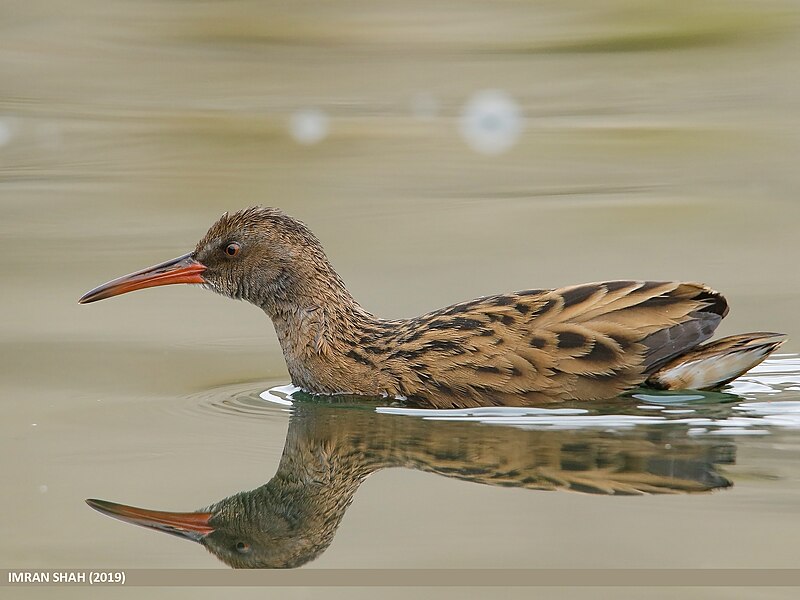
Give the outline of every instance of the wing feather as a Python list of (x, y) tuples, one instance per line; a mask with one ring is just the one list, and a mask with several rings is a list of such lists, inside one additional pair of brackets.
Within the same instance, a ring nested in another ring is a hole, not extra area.
[[(544, 401), (585, 400), (611, 397), (644, 382), (650, 372), (708, 339), (727, 312), (727, 304), (721, 295), (702, 284), (673, 282), (611, 281), (550, 290), (533, 290), (488, 297), (455, 305), (403, 323), (392, 337), (391, 371), (404, 373), (398, 382), (398, 393), (412, 396), (421, 384), (427, 401), (441, 407), (487, 404), (486, 394), (494, 394), (505, 403), (522, 404)], [(405, 361), (405, 371), (399, 361)]]

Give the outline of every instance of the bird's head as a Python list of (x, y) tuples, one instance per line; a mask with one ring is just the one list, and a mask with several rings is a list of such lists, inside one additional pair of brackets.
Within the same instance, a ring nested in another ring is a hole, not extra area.
[(326, 259), (320, 242), (303, 223), (275, 208), (253, 207), (230, 214), (226, 213), (211, 227), (192, 252), (148, 268), (110, 281), (90, 291), (78, 301), (83, 304), (93, 302), (143, 288), (180, 283), (202, 284), (220, 294), (237, 299), (243, 299), (261, 306), (279, 297), (300, 294), (330, 272), (333, 279), (337, 279)]
[(234, 568), (294, 568), (314, 559), (326, 549), (332, 540), (332, 533), (312, 528), (302, 519), (296, 518), (291, 506), (262, 501), (257, 490), (236, 494), (198, 512), (171, 512), (146, 509), (95, 499), (85, 500), (89, 506), (102, 513), (125, 522), (164, 532), (199, 543), (225, 563)]

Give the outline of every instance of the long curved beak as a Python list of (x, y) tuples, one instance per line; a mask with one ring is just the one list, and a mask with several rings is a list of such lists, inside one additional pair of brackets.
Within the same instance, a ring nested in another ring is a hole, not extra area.
[(206, 270), (205, 266), (193, 258), (191, 252), (184, 255), (157, 265), (126, 275), (108, 282), (88, 292), (78, 300), (80, 304), (90, 303), (133, 291), (150, 287), (182, 283), (205, 283), (202, 273)]
[(214, 531), (214, 527), (208, 523), (214, 513), (190, 512), (167, 512), (139, 508), (96, 499), (87, 499), (86, 503), (95, 510), (114, 518), (141, 526), (161, 531), (197, 542), (201, 541), (205, 536)]

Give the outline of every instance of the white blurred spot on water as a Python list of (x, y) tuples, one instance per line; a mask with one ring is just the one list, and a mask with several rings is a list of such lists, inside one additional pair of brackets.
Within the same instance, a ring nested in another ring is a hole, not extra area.
[(433, 94), (426, 92), (419, 92), (413, 96), (411, 103), (411, 109), (413, 117), (418, 120), (427, 121), (432, 120), (438, 116), (440, 106), (438, 100)]
[(507, 93), (501, 90), (484, 90), (476, 93), (470, 98), (462, 110), (459, 127), (461, 135), (472, 149), (480, 153), (494, 155), (503, 153), (514, 146), (522, 132), (523, 122), (519, 106)]
[(304, 145), (312, 145), (321, 141), (326, 138), (329, 132), (330, 125), (328, 115), (324, 112), (318, 109), (302, 109), (294, 112), (291, 116), (289, 127), (290, 134), (295, 141)]
[(13, 136), (13, 123), (10, 118), (6, 118), (0, 117), (0, 148), (10, 142)]
[(40, 493), (46, 493), (48, 490), (48, 486), (44, 484), (43, 484), (38, 487)]

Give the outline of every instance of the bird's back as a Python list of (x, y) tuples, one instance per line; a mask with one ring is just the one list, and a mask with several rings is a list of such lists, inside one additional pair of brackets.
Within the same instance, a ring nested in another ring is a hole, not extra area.
[(430, 406), (441, 407), (532, 404), (613, 397), (644, 382), (650, 373), (708, 339), (729, 310), (724, 296), (702, 284), (673, 282), (612, 281), (548, 290), (531, 290), (485, 297), (447, 307), (413, 319), (388, 322), (382, 369), (398, 382), (396, 393)]

